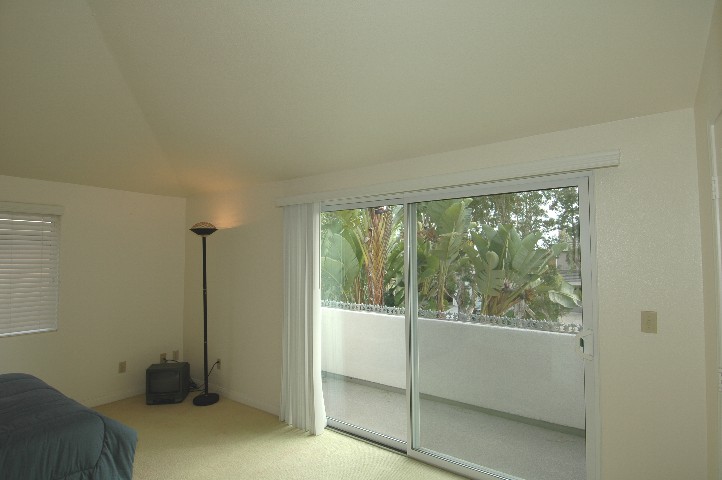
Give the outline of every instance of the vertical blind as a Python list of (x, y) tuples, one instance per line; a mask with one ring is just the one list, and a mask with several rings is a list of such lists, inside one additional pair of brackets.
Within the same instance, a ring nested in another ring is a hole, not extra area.
[(284, 208), (284, 309), (282, 346), (283, 362), (280, 420), (315, 435), (321, 434), (326, 426), (326, 416), (323, 397), (321, 363), (321, 344), (320, 245), (320, 204), (314, 203), (305, 205), (291, 205)]
[[(17, 212), (18, 208), (8, 208), (8, 204), (0, 204), (0, 336), (56, 330), (58, 313), (59, 255), (59, 228), (60, 218), (57, 207), (49, 207), (54, 213)], [(43, 210), (34, 206), (33, 210)]]

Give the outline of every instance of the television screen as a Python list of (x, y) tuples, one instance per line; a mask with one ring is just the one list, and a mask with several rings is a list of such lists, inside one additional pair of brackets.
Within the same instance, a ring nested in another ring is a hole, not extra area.
[(160, 371), (153, 372), (150, 383), (149, 388), (150, 393), (171, 393), (180, 390), (180, 372), (176, 370), (158, 370)]

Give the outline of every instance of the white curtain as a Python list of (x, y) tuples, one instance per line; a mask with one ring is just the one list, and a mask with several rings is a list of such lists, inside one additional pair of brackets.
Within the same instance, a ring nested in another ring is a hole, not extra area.
[(322, 391), (320, 338), (321, 332), (320, 309), (320, 206), (317, 202), (308, 204), (284, 206), (284, 311), (283, 334), (283, 376), (280, 420), (315, 435), (321, 434), (327, 423)]

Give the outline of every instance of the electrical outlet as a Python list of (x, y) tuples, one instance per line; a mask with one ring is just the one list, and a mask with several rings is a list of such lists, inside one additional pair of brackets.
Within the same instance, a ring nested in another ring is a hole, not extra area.
[(166, 363), (166, 353), (161, 353), (160, 356), (160, 363)]
[(125, 373), (126, 371), (126, 361), (120, 361), (118, 365), (118, 373)]
[(219, 357), (216, 362), (218, 370), (222, 369), (221, 368), (221, 360)]
[(173, 360), (178, 361), (179, 359), (179, 350), (173, 350), (172, 354), (172, 358)]

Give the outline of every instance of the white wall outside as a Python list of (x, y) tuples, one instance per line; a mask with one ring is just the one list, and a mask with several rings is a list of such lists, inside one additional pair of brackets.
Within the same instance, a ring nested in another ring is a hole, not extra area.
[[(420, 393), (553, 424), (585, 429), (584, 372), (583, 360), (575, 354), (575, 335), (567, 334), (419, 318)], [(322, 369), (327, 372), (402, 389), (406, 388), (405, 320), (403, 316), (323, 308), (322, 313), (323, 324)]]

